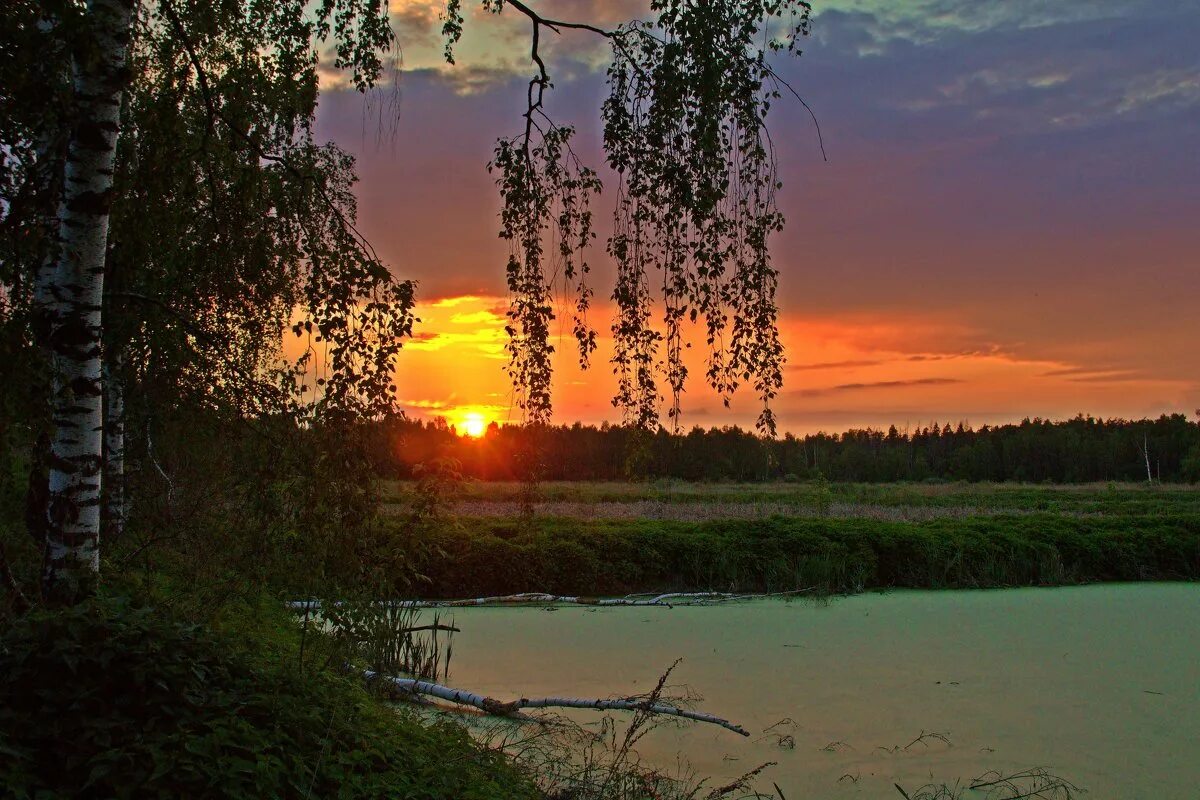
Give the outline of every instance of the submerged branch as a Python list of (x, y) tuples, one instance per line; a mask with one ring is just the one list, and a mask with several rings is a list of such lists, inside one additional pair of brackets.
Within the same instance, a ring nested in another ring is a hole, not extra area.
[[(815, 587), (778, 592), (742, 594), (723, 592), (676, 592), (653, 595), (629, 595), (618, 598), (609, 598), (563, 595), (533, 592), (473, 598), (442, 600), (412, 600), (378, 601), (383, 604), (404, 608), (432, 608), (500, 605), (542, 605), (549, 604), (617, 607), (635, 606), (640, 607), (655, 606), (662, 607), (712, 605), (727, 602), (793, 596), (812, 592)], [(295, 611), (318, 610), (322, 607), (322, 600), (298, 600), (288, 602), (286, 606)], [(334, 606), (342, 605), (339, 600)]]
[(365, 670), (364, 674), (368, 680), (386, 680), (394, 688), (407, 694), (432, 696), (451, 703), (472, 707), (490, 714), (510, 717), (524, 708), (578, 708), (583, 709), (640, 711), (654, 715), (671, 716), (717, 725), (743, 736), (749, 736), (749, 732), (740, 726), (720, 717), (642, 698), (591, 699), (547, 697), (543, 698), (523, 698), (505, 702), (471, 692), (421, 680), (382, 675), (370, 670)]

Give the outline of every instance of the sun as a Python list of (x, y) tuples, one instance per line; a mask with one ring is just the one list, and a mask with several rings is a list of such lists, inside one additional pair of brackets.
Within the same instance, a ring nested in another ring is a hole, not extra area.
[(487, 423), (482, 414), (472, 412), (464, 415), (460, 428), (465, 435), (475, 438), (479, 438), (483, 436), (486, 431)]

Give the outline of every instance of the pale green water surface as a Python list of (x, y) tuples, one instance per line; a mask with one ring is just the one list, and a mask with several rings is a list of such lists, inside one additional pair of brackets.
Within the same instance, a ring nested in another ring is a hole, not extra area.
[[(755, 734), (748, 740), (708, 724), (656, 731), (639, 748), (646, 760), (671, 767), (683, 753), (698, 773), (726, 779), (767, 761), (780, 762), (767, 774), (790, 798), (898, 797), (893, 781), (911, 791), (928, 782), (965, 782), (987, 770), (1044, 766), (1087, 789), (1091, 798), (1200, 798), (1200, 584), (1159, 584), (978, 591), (903, 591), (847, 597), (825, 604), (768, 600), (701, 608), (498, 608), (456, 609), (457, 635), (450, 684), (502, 698), (549, 695), (591, 697), (646, 691), (670, 662), (683, 657), (674, 677), (705, 697), (697, 706), (740, 723)], [(795, 749), (782, 748), (759, 733), (790, 716)], [(951, 747), (935, 741), (895, 753), (884, 750), (909, 743), (924, 730), (948, 733)]]

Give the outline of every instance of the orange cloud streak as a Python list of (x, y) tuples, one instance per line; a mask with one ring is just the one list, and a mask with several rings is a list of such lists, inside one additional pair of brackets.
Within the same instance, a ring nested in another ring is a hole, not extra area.
[[(1061, 417), (1100, 408), (1132, 417), (1178, 409), (1196, 389), (1196, 384), (1021, 355), (1020, 349), (986, 341), (960, 321), (876, 315), (842, 318), (785, 316), (780, 325), (788, 356), (784, 389), (775, 404), (783, 429), (799, 433), (857, 426), (967, 420), (976, 424), (1012, 421), (1026, 416)], [(503, 298), (480, 296), (444, 298), (417, 309), (424, 338), (408, 345), (398, 361), (398, 383), (405, 407), (415, 416), (443, 416), (456, 425), (479, 414), (487, 422), (520, 422), (521, 416), (504, 368)], [(555, 340), (555, 418), (559, 423), (617, 421), (620, 413), (610, 405), (616, 382), (607, 363), (613, 347), (604, 322), (599, 322), (598, 350), (587, 373), (579, 369), (570, 330), (564, 322)], [(683, 426), (752, 425), (758, 403), (750, 392), (738, 392), (727, 407), (702, 384), (703, 347), (693, 347), (686, 358), (693, 378), (684, 400)], [(606, 320), (610, 309), (596, 308), (592, 319)]]

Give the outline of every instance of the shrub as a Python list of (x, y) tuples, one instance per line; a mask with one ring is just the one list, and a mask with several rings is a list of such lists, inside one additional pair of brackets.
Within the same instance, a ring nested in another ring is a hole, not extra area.
[(0, 639), (0, 784), (15, 798), (92, 797), (358, 798), (481, 798), (536, 797), (533, 787), (500, 757), (477, 747), (460, 726), (428, 726), (408, 715), (387, 710), (352, 679), (327, 672), (302, 675), (286, 661), (122, 600), (101, 600), (61, 612), (34, 612), (19, 619)]
[(420, 568), (431, 579), (425, 589), (431, 596), (456, 597), (543, 591), (562, 594), (614, 595), (653, 591), (778, 591), (812, 586), (823, 592), (849, 592), (872, 588), (974, 588), (1126, 580), (1195, 580), (1200, 578), (1200, 516), (1191, 514), (1066, 517), (1046, 513), (903, 522), (850, 518), (775, 517), (764, 519), (711, 520), (699, 523), (659, 520), (592, 520), (538, 517), (518, 525), (500, 518), (474, 518), (424, 533), (426, 549)]
[(1200, 482), (1200, 443), (1193, 446), (1183, 460), (1182, 465), (1182, 472), (1184, 480), (1193, 483)]

